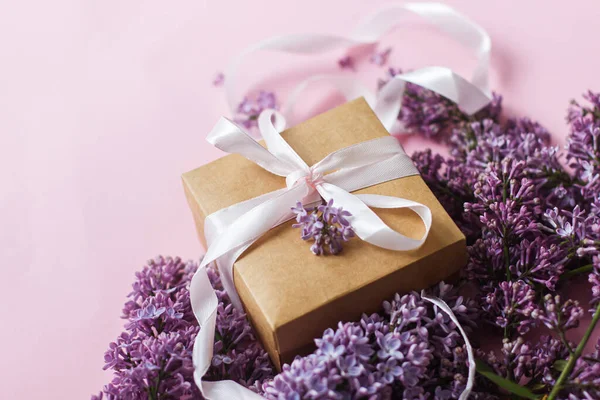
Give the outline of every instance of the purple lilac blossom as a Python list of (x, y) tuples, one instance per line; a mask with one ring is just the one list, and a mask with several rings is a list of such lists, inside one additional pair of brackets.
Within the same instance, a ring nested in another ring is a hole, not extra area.
[(302, 229), (301, 236), (303, 240), (315, 240), (310, 249), (315, 255), (324, 255), (326, 249), (332, 254), (339, 254), (343, 249), (342, 243), (349, 240), (354, 236), (354, 232), (347, 218), (351, 216), (350, 212), (333, 206), (333, 200), (330, 200), (327, 204), (323, 204), (315, 208), (304, 208), (302, 203), (298, 202), (296, 206), (292, 208), (293, 213), (296, 214), (296, 224), (291, 226)]
[[(594, 201), (600, 191), (600, 122), (598, 119), (600, 115), (600, 109), (598, 105), (598, 95), (590, 95), (589, 98), (595, 100), (594, 106), (593, 110), (586, 111), (580, 111), (581, 117), (571, 120), (571, 133), (567, 141), (567, 158), (569, 165), (574, 171), (577, 186), (581, 191), (582, 197), (589, 201)], [(585, 107), (578, 110), (587, 110)]]
[[(600, 300), (600, 284), (598, 258), (600, 243), (599, 202), (597, 180), (599, 154), (598, 143), (600, 112), (599, 96), (590, 92), (585, 96), (592, 106), (584, 106), (574, 103), (568, 117), (572, 132), (567, 139), (566, 160), (571, 164), (572, 172), (564, 168), (560, 149), (550, 145), (548, 132), (538, 124), (526, 119), (508, 120), (504, 125), (486, 119), (456, 126), (450, 139), (451, 157), (434, 156), (428, 151), (417, 153), (412, 157), (421, 174), (468, 237), (470, 256), (464, 277), (478, 288), (483, 320), (501, 328), (507, 342), (506, 355), (519, 352), (519, 359), (528, 360), (523, 353), (532, 354), (532, 345), (513, 339), (537, 326), (543, 327), (563, 336), (566, 331), (578, 325), (583, 312), (577, 302), (567, 299), (563, 300), (554, 293), (559, 287), (566, 272), (575, 272), (585, 264), (593, 266), (589, 278), (592, 288), (592, 303), (594, 307)], [(538, 354), (537, 364), (543, 361), (544, 374), (538, 374), (530, 362), (513, 368), (496, 369), (499, 374), (516, 382), (523, 376), (542, 390), (550, 391), (558, 373), (547, 360), (567, 360), (569, 344), (554, 341), (552, 345), (558, 358)], [(583, 388), (578, 398), (595, 398), (586, 393), (597, 393), (598, 388), (567, 381), (558, 398), (567, 398), (568, 393)], [(593, 382), (596, 365), (588, 360), (578, 361), (571, 380), (575, 379), (579, 366), (588, 373)], [(464, 204), (464, 212), (460, 211), (459, 204)], [(494, 365), (494, 359), (489, 359), (487, 364)]]
[(234, 117), (234, 121), (247, 129), (250, 129), (256, 127), (258, 118), (261, 112), (267, 109), (278, 109), (279, 107), (275, 93), (266, 91), (261, 91), (254, 97), (245, 97), (238, 106), (236, 115)]
[[(198, 266), (194, 261), (182, 262), (180, 258), (163, 257), (159, 256), (149, 261), (142, 271), (136, 273), (136, 279), (123, 310), (123, 318), (127, 320), (126, 329), (109, 347), (104, 356), (105, 368), (114, 371), (114, 377), (96, 398), (119, 399), (201, 398), (193, 378), (192, 347), (199, 328), (191, 307), (189, 293), (190, 281)], [(215, 353), (206, 380), (232, 379), (248, 387), (273, 375), (273, 368), (267, 354), (258, 342), (244, 313), (233, 307), (221, 284), (218, 273), (212, 268), (208, 268), (207, 272), (219, 300), (216, 328)]]
[(584, 314), (583, 308), (579, 306), (578, 302), (570, 299), (563, 302), (562, 303), (560, 295), (555, 295), (547, 294), (544, 298), (544, 306), (539, 309), (534, 311), (532, 317), (545, 325), (550, 330), (560, 333), (575, 328), (579, 327), (579, 321)]
[[(269, 399), (305, 399), (321, 398), (342, 399), (349, 398), (392, 399), (396, 393), (408, 399), (417, 399), (444, 391), (457, 396), (464, 388), (467, 372), (466, 357), (461, 338), (456, 326), (445, 314), (413, 292), (402, 296), (396, 295), (391, 302), (383, 302), (384, 314), (364, 315), (359, 322), (339, 324), (336, 330), (329, 329), (316, 341), (317, 351), (305, 357), (298, 357), (290, 364), (284, 366), (281, 373), (263, 384), (264, 395)], [(458, 295), (452, 286), (441, 283), (432, 291), (447, 302), (467, 330), (471, 329), (478, 314), (474, 303)]]
[[(477, 113), (473, 116), (469, 116), (461, 111), (456, 104), (438, 94), (411, 83), (407, 83), (398, 119), (406, 130), (410, 132), (423, 134), (427, 137), (436, 137), (448, 134), (456, 127), (466, 123), (484, 118), (498, 119), (501, 109), (502, 98), (494, 93), (491, 104)], [(403, 72), (399, 69), (389, 68), (386, 77), (378, 82), (379, 89), (395, 76)]]
[(592, 287), (592, 306), (596, 306), (600, 301), (600, 256), (596, 255), (593, 258), (592, 266), (593, 268), (592, 272), (589, 274), (588, 279)]
[(504, 339), (500, 354), (493, 352), (486, 354), (480, 351), (478, 356), (494, 369), (498, 375), (509, 378), (515, 382), (520, 382), (525, 379), (531, 382), (536, 382), (539, 386), (547, 391), (551, 389), (555, 381), (557, 373), (555, 366), (556, 361), (564, 360), (568, 357), (569, 353), (564, 344), (550, 336), (543, 335), (534, 343), (524, 340), (522, 336), (518, 336), (514, 340)]
[(581, 399), (596, 399), (600, 398), (600, 338), (595, 347), (595, 351), (586, 357), (578, 359), (568, 382), (569, 387), (568, 400)]
[(338, 60), (338, 64), (339, 68), (344, 69), (348, 69), (353, 70), (355, 69), (355, 65), (354, 60), (351, 56), (347, 55), (345, 56), (344, 56)]
[(381, 51), (375, 52), (370, 56), (370, 62), (378, 66), (383, 66), (388, 63), (387, 62), (392, 50), (392, 48), (387, 48)]
[(216, 74), (212, 82), (213, 86), (218, 87), (222, 86), (224, 84), (225, 78), (224, 74), (221, 72), (220, 72)]

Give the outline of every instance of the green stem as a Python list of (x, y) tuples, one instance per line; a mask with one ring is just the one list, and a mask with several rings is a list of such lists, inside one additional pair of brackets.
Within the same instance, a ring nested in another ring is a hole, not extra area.
[(580, 274), (584, 273), (588, 273), (593, 271), (593, 264), (589, 264), (584, 266), (583, 266), (566, 272), (562, 274), (561, 279), (567, 279)]
[(157, 390), (155, 386), (154, 385), (148, 388), (148, 395), (149, 400), (157, 400)]
[(576, 349), (570, 356), (567, 364), (554, 385), (552, 390), (546, 400), (554, 400), (557, 396), (570, 375), (579, 357), (581, 357), (583, 351), (600, 317), (600, 302), (596, 308), (596, 309), (591, 322)]
[(566, 338), (564, 331), (560, 330), (562, 331), (559, 331), (559, 336), (563, 344), (568, 350), (570, 354), (573, 354), (574, 352), (567, 339)]
[(506, 237), (504, 237), (503, 240), (503, 251), (505, 262), (506, 276), (507, 280), (511, 280), (510, 266), (509, 251), (509, 247), (506, 241)]

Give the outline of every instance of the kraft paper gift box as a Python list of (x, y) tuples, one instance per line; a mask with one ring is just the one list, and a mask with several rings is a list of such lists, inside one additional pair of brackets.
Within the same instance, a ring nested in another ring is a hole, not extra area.
[[(340, 255), (314, 256), (309, 249), (311, 242), (301, 240), (300, 229), (293, 229), (291, 220), (269, 231), (241, 255), (234, 267), (234, 283), (250, 320), (263, 344), (278, 368), (298, 355), (310, 352), (314, 345), (313, 338), (321, 336), (325, 329), (336, 326), (339, 321), (357, 321), (362, 314), (379, 311), (382, 301), (396, 294), (426, 288), (454, 274), (466, 263), (466, 239), (419, 175), (386, 182), (353, 192), (396, 196), (422, 203), (432, 210), (432, 223), (429, 235), (423, 246), (416, 250), (404, 252), (386, 250), (354, 238), (345, 244)], [(229, 155), (182, 175), (185, 192), (194, 217), (200, 240), (205, 247), (204, 220), (209, 214), (236, 203), (285, 187), (285, 179), (270, 173), (240, 155)], [(389, 135), (364, 99), (357, 99), (284, 131), (282, 135), (296, 152), (311, 166), (332, 152), (354, 144)], [(410, 210), (373, 209), (390, 227), (409, 237), (420, 238), (425, 229), (419, 217)]]

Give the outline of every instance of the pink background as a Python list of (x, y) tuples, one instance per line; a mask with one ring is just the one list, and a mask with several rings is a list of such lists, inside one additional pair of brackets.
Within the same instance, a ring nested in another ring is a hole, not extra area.
[[(0, 337), (2, 398), (86, 398), (108, 381), (109, 375), (101, 370), (104, 350), (122, 329), (123, 321), (118, 318), (135, 271), (149, 258), (160, 253), (196, 259), (201, 253), (178, 176), (218, 156), (204, 141), (205, 135), (220, 115), (229, 115), (222, 89), (211, 87), (212, 76), (247, 45), (262, 38), (281, 33), (317, 32), (348, 33), (359, 17), (383, 2), (358, 0), (250, 1), (174, 1), (59, 0), (48, 2), (26, 0), (5, 4), (0, 13), (0, 179), (1, 185), (0, 236), (3, 276)], [(505, 0), (501, 2), (448, 1), (488, 30), (493, 40), (493, 87), (504, 95), (507, 112), (535, 117), (550, 129), (559, 145), (567, 132), (563, 119), (568, 101), (590, 87), (600, 90), (600, 56), (598, 52), (600, 9), (596, 1), (542, 2)], [(408, 68), (441, 63), (465, 73), (473, 64), (467, 52), (418, 22), (391, 34), (387, 41), (396, 44), (391, 64)], [(336, 70), (337, 53), (315, 59), (266, 55), (247, 64), (241, 82), (267, 88), (281, 88), (280, 95), (305, 73)], [(299, 120), (335, 102), (324, 87), (306, 96)], [(367, 63), (357, 73), (372, 85), (385, 71)], [(408, 144), (409, 151), (424, 143), (411, 137)]]

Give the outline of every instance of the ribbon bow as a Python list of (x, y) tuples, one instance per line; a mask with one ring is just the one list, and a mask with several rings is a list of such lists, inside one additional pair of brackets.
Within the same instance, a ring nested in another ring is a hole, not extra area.
[[(200, 267), (218, 260), (223, 283), (235, 306), (241, 305), (233, 285), (232, 270), (235, 259), (252, 243), (269, 230), (292, 218), (291, 208), (299, 201), (305, 206), (333, 199), (336, 205), (352, 213), (348, 219), (355, 233), (360, 239), (382, 248), (399, 251), (406, 251), (418, 248), (426, 240), (431, 224), (431, 212), (427, 206), (410, 200), (395, 197), (369, 194), (354, 195), (349, 192), (395, 179), (418, 174), (410, 158), (395, 137), (389, 136), (360, 143), (333, 152), (310, 168), (279, 134), (285, 125), (284, 117), (275, 110), (266, 110), (260, 115), (258, 122), (261, 135), (267, 145), (266, 149), (234, 123), (225, 118), (220, 119), (206, 140), (221, 150), (242, 155), (273, 174), (285, 177), (286, 187), (217, 211), (206, 218), (206, 236), (209, 247)], [(425, 232), (420, 239), (409, 238), (393, 230), (382, 221), (370, 207), (381, 208), (409, 208), (419, 215), (425, 226)]]

